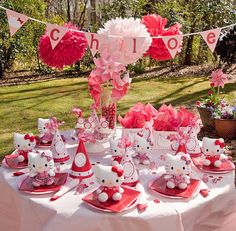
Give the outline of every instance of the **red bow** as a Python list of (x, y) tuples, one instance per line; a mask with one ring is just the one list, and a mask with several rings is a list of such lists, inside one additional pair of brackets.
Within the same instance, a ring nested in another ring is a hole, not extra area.
[(34, 142), (35, 140), (35, 136), (28, 134), (27, 133), (24, 137), (25, 140), (30, 140), (30, 142)]
[(217, 140), (216, 139), (215, 144), (221, 146), (219, 147), (224, 148), (225, 147), (225, 143), (220, 141), (221, 140)]
[(113, 166), (111, 170), (113, 171), (111, 172), (116, 172), (119, 178), (120, 177), (123, 175), (124, 171), (123, 169), (119, 169), (118, 166)]

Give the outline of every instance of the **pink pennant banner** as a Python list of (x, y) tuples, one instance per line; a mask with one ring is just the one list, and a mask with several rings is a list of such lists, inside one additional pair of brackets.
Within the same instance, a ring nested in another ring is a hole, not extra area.
[(11, 36), (12, 36), (26, 23), (29, 18), (25, 15), (18, 13), (14, 11), (6, 9), (8, 10), (6, 10), (8, 21), (9, 27)]
[(51, 24), (47, 23), (47, 31), (49, 35), (50, 40), (52, 48), (53, 50), (56, 47), (68, 30), (68, 28), (59, 26), (54, 24)]
[(98, 51), (100, 47), (105, 41), (108, 38), (105, 36), (94, 33), (85, 32), (85, 35), (90, 49), (93, 56), (95, 56), (95, 55)]
[(124, 45), (128, 50), (129, 52), (134, 54), (136, 53), (141, 54), (145, 52), (144, 50), (143, 52), (143, 45), (146, 39), (145, 37), (125, 37), (123, 41)]
[(176, 58), (175, 57), (182, 43), (183, 37), (183, 35), (176, 35), (174, 36), (166, 36), (162, 37), (162, 39), (165, 44), (165, 45), (167, 48), (172, 58)]
[(201, 32), (200, 33), (203, 38), (212, 52), (214, 52), (216, 46), (221, 30), (221, 28), (218, 28), (214, 29)]

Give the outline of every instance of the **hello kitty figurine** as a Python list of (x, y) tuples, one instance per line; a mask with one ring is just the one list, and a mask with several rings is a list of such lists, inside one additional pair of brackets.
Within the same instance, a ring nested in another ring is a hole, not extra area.
[(134, 148), (135, 154), (133, 155), (134, 161), (135, 164), (139, 164), (148, 165), (151, 163), (151, 158), (150, 154), (152, 149), (153, 144), (150, 138), (151, 134), (151, 132), (149, 129), (145, 129), (139, 133), (135, 136), (134, 144)]
[(31, 134), (24, 134), (14, 133), (14, 146), (16, 150), (15, 150), (13, 154), (17, 155), (17, 158), (18, 162), (27, 162), (28, 160), (28, 153), (34, 149), (36, 145), (36, 141), (35, 136), (34, 136)]
[(203, 165), (208, 166), (212, 165), (218, 168), (219, 167), (221, 166), (222, 162), (222, 160), (228, 159), (226, 155), (224, 153), (225, 150), (224, 149), (225, 146), (224, 139), (221, 138), (217, 139), (210, 138), (204, 137), (202, 141), (202, 151), (204, 155), (204, 158)]
[(124, 173), (123, 169), (121, 165), (111, 166), (107, 166), (97, 165), (95, 168), (95, 174), (97, 181), (100, 185), (99, 189), (96, 190), (96, 194), (98, 195), (98, 200), (103, 203), (109, 200), (115, 201), (119, 202), (122, 198), (122, 194), (124, 190), (121, 186), (124, 180)]
[(54, 182), (55, 171), (53, 158), (52, 157), (52, 153), (49, 151), (45, 151), (41, 152), (36, 152), (38, 153), (30, 152), (29, 154), (29, 158), (28, 167), (30, 171), (29, 176), (33, 178), (32, 184), (34, 185), (32, 186), (38, 187), (42, 185), (52, 185)]
[(110, 146), (110, 151), (112, 155), (112, 165), (116, 165), (121, 163), (122, 158), (125, 153), (126, 148), (125, 147), (122, 143), (122, 139), (116, 139), (112, 138), (109, 140)]
[(163, 178), (167, 181), (166, 186), (171, 189), (177, 188), (181, 189), (185, 189), (187, 188), (189, 183), (190, 183), (190, 177), (189, 175), (191, 171), (191, 165), (190, 167), (191, 161), (190, 156), (187, 154), (182, 154), (178, 153), (174, 156), (170, 154), (166, 154), (166, 163), (165, 167), (166, 173)]
[(52, 142), (53, 136), (53, 135), (49, 128), (50, 120), (51, 119), (48, 119), (38, 118), (38, 130), (40, 134), (39, 135), (39, 139), (41, 143), (46, 144), (50, 144)]

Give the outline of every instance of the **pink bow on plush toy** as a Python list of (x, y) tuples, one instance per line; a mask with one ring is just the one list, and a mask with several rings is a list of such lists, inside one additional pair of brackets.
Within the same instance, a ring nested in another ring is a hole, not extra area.
[(58, 122), (56, 117), (52, 117), (52, 119), (51, 117), (49, 123), (46, 123), (45, 126), (51, 133), (54, 133), (59, 127), (60, 126), (64, 124), (64, 121)]
[(184, 160), (188, 166), (189, 165), (191, 164), (191, 160), (189, 159), (185, 156), (181, 156), (181, 160)]
[(42, 152), (41, 155), (42, 159), (44, 156), (46, 158), (48, 162), (52, 160), (53, 159), (50, 155), (49, 157), (45, 152)]

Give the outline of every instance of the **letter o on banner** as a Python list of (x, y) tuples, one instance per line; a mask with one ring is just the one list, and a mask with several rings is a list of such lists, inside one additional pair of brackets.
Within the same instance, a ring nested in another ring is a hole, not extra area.
[(181, 45), (182, 39), (183, 41), (183, 36), (181, 35), (177, 35), (175, 36), (163, 36), (162, 39), (165, 44), (165, 45), (167, 48), (172, 58), (174, 58), (175, 57), (178, 50)]

